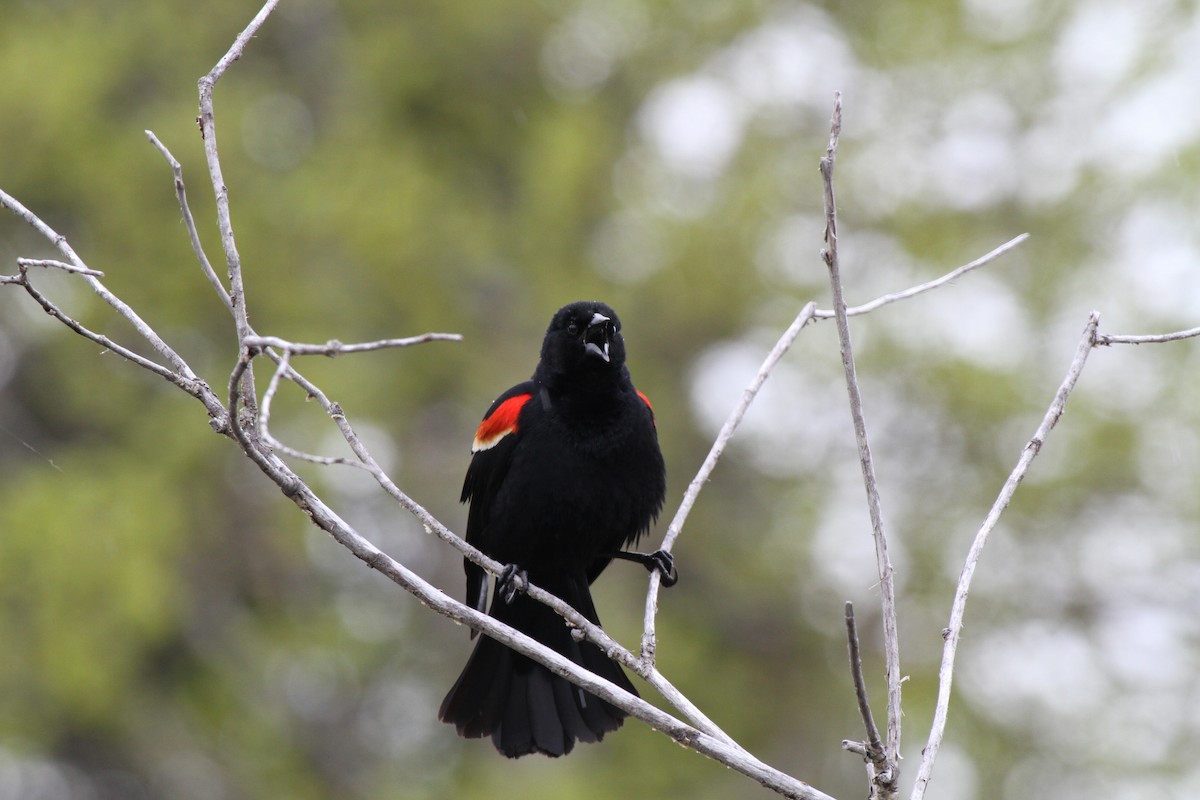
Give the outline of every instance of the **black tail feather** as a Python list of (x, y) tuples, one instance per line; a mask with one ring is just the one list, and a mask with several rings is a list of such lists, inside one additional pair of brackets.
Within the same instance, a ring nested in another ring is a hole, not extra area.
[[(479, 638), (469, 661), (441, 705), (438, 718), (455, 725), (460, 735), (471, 739), (490, 735), (498, 751), (512, 758), (536, 752), (555, 757), (571, 752), (576, 741), (595, 742), (621, 726), (626, 713), (485, 635)], [(574, 640), (564, 620), (547, 607), (520, 594), (510, 604), (493, 598), (492, 616), (529, 635), (578, 664), (637, 696), (636, 692), (622, 668), (591, 643)], [(592, 622), (599, 623), (584, 577), (541, 583), (533, 575), (530, 580), (563, 598)]]

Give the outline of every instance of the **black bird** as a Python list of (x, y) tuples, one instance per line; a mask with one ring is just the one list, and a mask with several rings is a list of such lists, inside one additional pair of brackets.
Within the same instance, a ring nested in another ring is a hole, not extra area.
[[(496, 585), (489, 613), (636, 696), (637, 692), (622, 669), (591, 642), (576, 641), (561, 616), (521, 592), (522, 577), (563, 599), (590, 621), (600, 624), (588, 587), (615, 557), (628, 558), (663, 572), (665, 586), (675, 581), (670, 555), (621, 552), (644, 533), (662, 508), (665, 492), (665, 470), (650, 402), (635, 388), (625, 365), (626, 351), (617, 314), (602, 302), (577, 302), (560, 309), (549, 324), (533, 378), (506, 391), (488, 409), (476, 433), (461, 500), (470, 502), (466, 540), (508, 567)], [(595, 742), (621, 725), (626, 713), (485, 635), (479, 639), (464, 669), (440, 706), (439, 717), (467, 738), (490, 736), (499, 752), (513, 758), (535, 752), (557, 757), (571, 752), (576, 741)], [(488, 579), (483, 569), (464, 559), (468, 604), (484, 610)]]

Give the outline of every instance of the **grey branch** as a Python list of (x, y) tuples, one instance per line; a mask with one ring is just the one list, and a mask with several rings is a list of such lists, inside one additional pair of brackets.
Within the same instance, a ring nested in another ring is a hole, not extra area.
[[(812, 321), (815, 304), (807, 303), (766, 357), (758, 372), (744, 391), (720, 430), (709, 452), (696, 475), (690, 483), (664, 538), (662, 549), (669, 552), (680, 534), (692, 507), (745, 414), (774, 367), (790, 347), (803, 328)], [(651, 664), (655, 661), (656, 641), (655, 621), (660, 580), (659, 572), (651, 572), (644, 617), (644, 629), (641, 648), (642, 658)]]
[[(847, 316), (855, 316), (868, 313), (889, 304), (914, 297), (937, 288), (997, 259), (1030, 238), (1028, 233), (1023, 233), (974, 260), (961, 266), (938, 278), (902, 291), (884, 295), (858, 306), (853, 306), (846, 309)], [(819, 319), (832, 318), (836, 315), (835, 310), (817, 309), (813, 315)]]
[[(240, 257), (234, 238), (227, 187), (224, 181), (219, 156), (213, 102), (213, 92), (216, 84), (232, 63), (241, 58), (245, 48), (273, 11), (279, 0), (268, 0), (248, 25), (236, 38), (232, 46), (210, 71), (198, 81), (199, 105), (198, 121), (204, 145), (206, 159), (214, 192), (218, 226), (226, 259), (231, 303), (239, 346), (252, 331), (248, 318)], [(247, 368), (243, 375), (243, 396), (247, 398), (247, 409), (252, 415), (257, 401), (252, 370)]]
[(1110, 335), (1098, 334), (1096, 338), (1096, 346), (1108, 346), (1116, 344), (1132, 344), (1136, 345), (1154, 343), (1163, 343), (1177, 341), (1200, 336), (1200, 327), (1170, 333), (1153, 335)]
[(95, 277), (104, 277), (104, 273), (100, 271), (94, 270), (86, 267), (82, 267), (52, 259), (40, 259), (18, 258), (17, 262), (20, 267), (25, 268), (34, 267), (59, 269), (67, 272)]
[(880, 584), (888, 695), (886, 767), (874, 771), (871, 783), (871, 797), (890, 798), (895, 796), (899, 770), (901, 698), (901, 681), (893, 572), (882, 517), (880, 500), (866, 426), (861, 392), (857, 379), (838, 258), (838, 231), (833, 177), (841, 125), (841, 95), (835, 92), (830, 138), (825, 157), (819, 163), (823, 180), (826, 218), (826, 246), (822, 253), (829, 272), (836, 320), (853, 424), (856, 438), (875, 544)]
[[(224, 409), (220, 401), (182, 358), (129, 306), (109, 290), (99, 279), (101, 273), (88, 267), (76, 253), (65, 238), (9, 194), (0, 189), (0, 205), (8, 209), (32, 227), (66, 257), (66, 262), (44, 259), (18, 259), (19, 275), (5, 277), (0, 283), (23, 286), (28, 294), (49, 314), (72, 330), (135, 364), (163, 377), (203, 402), (217, 429), (224, 427)], [(65, 314), (32, 284), (28, 271), (30, 266), (61, 268), (79, 275), (97, 295), (133, 326), (137, 332), (170, 366), (164, 366), (133, 352), (105, 336), (89, 329)]]
[(955, 592), (948, 626), (943, 633), (944, 643), (939, 675), (939, 689), (930, 736), (924, 749), (910, 800), (921, 800), (924, 796), (945, 729), (951, 690), (956, 652), (963, 624), (966, 604), (972, 578), (983, 550), (1002, 513), (1009, 504), (1032, 461), (1039, 453), (1048, 435), (1063, 414), (1066, 402), (1084, 367), (1090, 352), (1098, 343), (1099, 312), (1092, 311), (1067, 373), (1034, 435), (1025, 446), (1014, 469), (1010, 474), (970, 547)]
[(363, 343), (345, 344), (337, 340), (331, 340), (323, 344), (294, 343), (277, 337), (253, 335), (248, 335), (243, 342), (245, 346), (253, 348), (273, 348), (294, 355), (322, 355), (332, 357), (342, 354), (366, 352), (385, 349), (404, 347), (436, 341), (461, 341), (461, 335), (450, 333), (427, 333), (409, 337), (385, 339)]
[(865, 744), (843, 740), (843, 749), (859, 754), (870, 765), (872, 782), (875, 775), (879, 774), (888, 769), (888, 764), (882, 741), (870, 707), (862, 666), (859, 641), (852, 603), (846, 602), (844, 615), (848, 644), (848, 655), (851, 674), (859, 709), (867, 736)]
[(358, 461), (343, 457), (322, 456), (305, 452), (291, 447), (278, 440), (270, 433), (269, 426), (272, 404), (284, 375), (290, 371), (290, 362), (291, 354), (285, 350), (279, 358), (276, 369), (273, 374), (264, 393), (260, 406), (258, 422), (260, 439), (272, 450), (300, 460), (322, 465), (342, 465), (367, 470), (366, 466)]
[(176, 194), (193, 250), (199, 261), (206, 277), (227, 309), (233, 312), (233, 306), (229, 293), (214, 270), (204, 250), (188, 203), (181, 165), (178, 161), (152, 131), (145, 130), (147, 137), (169, 163), (173, 171)]

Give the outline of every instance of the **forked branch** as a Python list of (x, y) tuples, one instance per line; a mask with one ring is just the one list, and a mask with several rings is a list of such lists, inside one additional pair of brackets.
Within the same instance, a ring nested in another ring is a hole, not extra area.
[(833, 176), (841, 127), (841, 95), (837, 92), (831, 123), (830, 139), (825, 157), (820, 160), (820, 170), (823, 178), (826, 222), (825, 238), (826, 246), (822, 253), (829, 272), (842, 360), (875, 545), (880, 585), (888, 696), (887, 734), (883, 765), (871, 770), (871, 797), (886, 800), (895, 796), (898, 784), (901, 704), (901, 682), (893, 571), (882, 516), (881, 506), (867, 430), (860, 387), (858, 383), (843, 291), (838, 252), (838, 228)]

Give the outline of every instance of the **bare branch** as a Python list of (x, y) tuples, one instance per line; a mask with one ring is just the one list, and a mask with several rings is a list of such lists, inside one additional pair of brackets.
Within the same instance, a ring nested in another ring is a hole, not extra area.
[[(132, 362), (172, 382), (204, 404), (216, 430), (223, 430), (225, 414), (221, 402), (206, 384), (196, 376), (187, 363), (131, 308), (106, 288), (99, 278), (102, 273), (87, 266), (74, 251), (66, 239), (13, 197), (0, 189), (0, 204), (24, 220), (65, 256), (66, 262), (47, 259), (18, 259), (19, 275), (1, 277), (0, 284), (21, 285), (46, 312), (75, 332)], [(34, 286), (29, 278), (28, 270), (30, 266), (58, 268), (80, 275), (90, 288), (132, 325), (140, 336), (167, 361), (170, 367), (165, 367), (125, 348), (102, 334), (92, 331), (63, 312)]]
[(62, 270), (67, 272), (95, 277), (105, 277), (103, 272), (51, 259), (40, 259), (18, 258), (17, 262), (20, 267), (26, 268), (30, 267), (53, 268)]
[(293, 355), (322, 355), (332, 357), (342, 354), (366, 352), (391, 348), (405, 347), (435, 341), (462, 341), (462, 335), (450, 333), (427, 333), (410, 337), (386, 339), (363, 343), (345, 344), (337, 340), (331, 340), (323, 344), (294, 343), (277, 337), (263, 336), (252, 334), (245, 338), (244, 345), (253, 348), (274, 348)]
[(342, 465), (367, 470), (366, 466), (358, 461), (343, 457), (320, 456), (295, 449), (278, 440), (270, 433), (269, 424), (272, 404), (281, 382), (282, 377), (290, 370), (290, 352), (284, 351), (280, 358), (261, 401), (258, 420), (260, 439), (272, 450), (300, 460), (322, 465)]
[[(680, 506), (672, 520), (664, 537), (662, 548), (669, 552), (680, 534), (700, 491), (708, 480), (724, 450), (754, 399), (774, 367), (790, 347), (799, 333), (813, 318), (815, 304), (811, 302), (805, 305), (793, 322), (776, 343), (722, 426), (704, 462), (686, 490)], [(653, 665), (655, 658), (656, 641), (655, 620), (657, 609), (657, 600), (661, 575), (654, 570), (650, 576), (645, 611), (641, 653), (642, 659)]]
[(841, 95), (835, 92), (830, 139), (825, 157), (820, 160), (820, 170), (823, 178), (826, 220), (826, 248), (821, 252), (829, 271), (842, 359), (874, 538), (880, 582), (888, 694), (887, 739), (885, 755), (888, 763), (887, 768), (876, 772), (871, 795), (886, 798), (895, 796), (899, 767), (901, 699), (901, 681), (893, 572), (882, 518), (881, 505), (867, 432), (861, 394), (857, 379), (838, 259), (838, 235), (833, 176), (841, 124)]
[(870, 707), (862, 666), (859, 640), (852, 602), (845, 602), (845, 624), (847, 632), (849, 664), (859, 709), (867, 736), (866, 744), (851, 748), (844, 740), (843, 748), (862, 755), (873, 770), (871, 777), (887, 769), (888, 765), (882, 741)]
[[(213, 103), (213, 89), (230, 65), (241, 57), (247, 45), (278, 4), (278, 0), (268, 0), (251, 22), (238, 36), (231, 47), (210, 72), (198, 80), (199, 102), (199, 124), (215, 198), (218, 226), (226, 259), (231, 303), (239, 346), (253, 332), (249, 324), (240, 258), (234, 238), (227, 187), (224, 182), (218, 149)], [(257, 400), (252, 369), (246, 368), (242, 377), (244, 383), (242, 395), (246, 398), (247, 408), (253, 413)]]
[[(42, 307), (45, 312), (78, 334), (98, 344), (135, 364), (179, 385), (183, 388), (188, 388), (181, 383), (182, 378), (172, 371), (118, 344), (103, 334), (92, 331), (61, 311), (57, 306), (38, 290), (27, 279), (19, 281), (34, 300)], [(27, 277), (22, 273), (22, 278)]]
[(872, 757), (864, 743), (851, 740), (843, 740), (841, 744), (843, 750), (854, 753), (860, 756), (869, 763)]
[[(847, 316), (855, 316), (868, 313), (886, 305), (913, 297), (935, 289), (995, 260), (1016, 247), (1029, 238), (1029, 233), (1023, 233), (984, 255), (936, 279), (899, 292), (887, 294), (859, 306), (847, 307), (846, 312)], [(832, 310), (817, 309), (813, 315), (820, 319), (833, 318), (836, 312)]]
[(240, 343), (251, 333), (246, 310), (245, 293), (242, 277), (240, 258), (234, 239), (227, 188), (224, 181), (219, 157), (213, 105), (213, 89), (230, 65), (241, 57), (245, 48), (278, 4), (278, 0), (268, 0), (251, 22), (237, 37), (231, 47), (210, 72), (198, 81), (200, 113), (199, 123), (205, 147), (205, 152), (216, 200), (217, 219), (227, 263), (231, 299)]
[[(184, 360), (130, 307), (107, 289), (97, 276), (97, 271), (90, 269), (74, 251), (66, 239), (13, 197), (0, 189), (0, 203), (28, 223), (66, 257), (67, 261), (95, 293), (132, 324), (137, 331), (170, 365), (174, 372), (187, 381), (198, 382), (198, 378)], [(4, 283), (20, 283), (31, 289), (26, 275), (22, 275), (22, 280), (9, 280)]]
[(177, 199), (180, 206), (193, 250), (206, 277), (227, 309), (232, 313), (233, 309), (231, 298), (212, 266), (204, 250), (188, 203), (181, 165), (152, 131), (146, 130), (146, 135), (168, 162), (172, 168)]
[(1040, 451), (1046, 438), (1062, 416), (1067, 400), (1083, 369), (1090, 352), (1098, 343), (1099, 312), (1092, 311), (1067, 373), (1037, 430), (1024, 448), (1016, 466), (1010, 474), (970, 547), (956, 589), (948, 626), (943, 632), (944, 643), (939, 675), (939, 690), (930, 736), (924, 749), (910, 800), (923, 799), (943, 736), (948, 712), (956, 651), (962, 628), (966, 603), (972, 578), (983, 549), (1001, 514), (1006, 509), (1033, 460)]
[(1096, 334), (1096, 346), (1108, 346), (1116, 344), (1131, 344), (1136, 345), (1152, 343), (1163, 343), (1182, 340), (1200, 336), (1200, 327), (1171, 333), (1154, 335), (1114, 335)]

